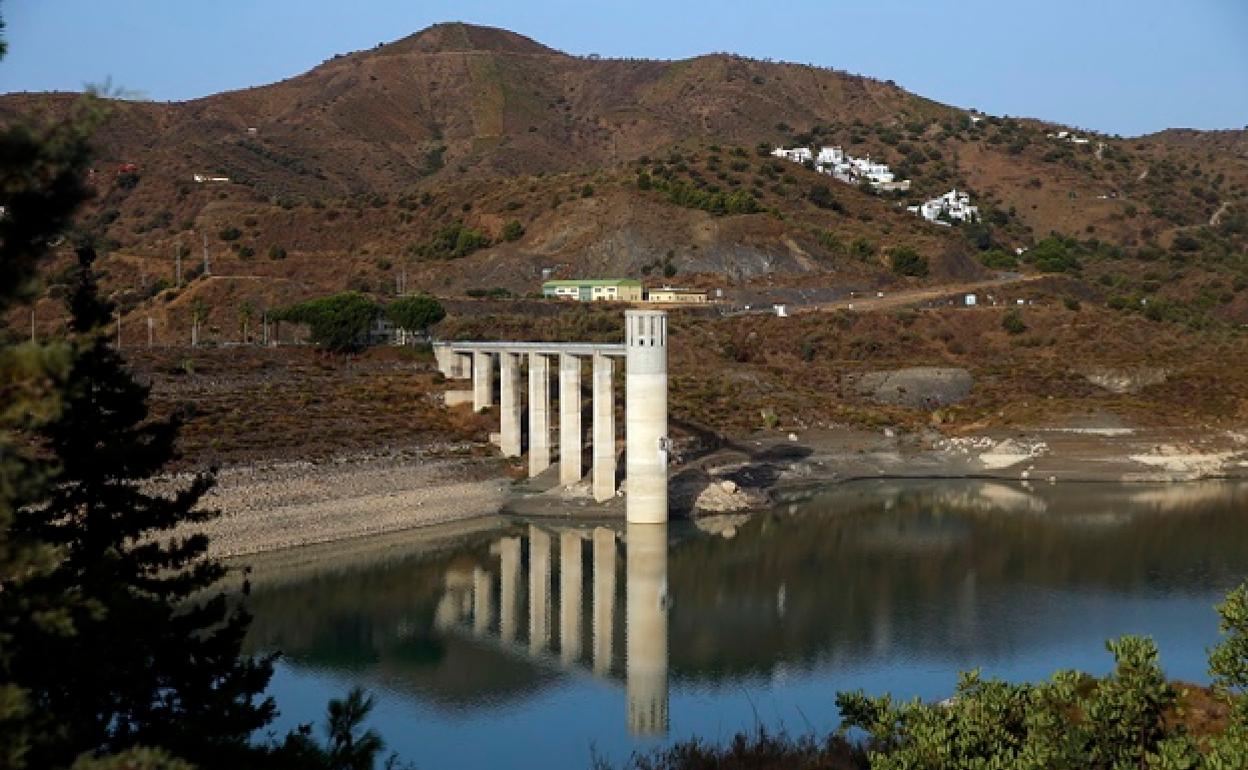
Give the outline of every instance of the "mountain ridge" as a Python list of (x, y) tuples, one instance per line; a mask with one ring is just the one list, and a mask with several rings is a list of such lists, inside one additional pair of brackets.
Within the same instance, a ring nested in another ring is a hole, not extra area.
[[(1056, 137), (1057, 123), (979, 114), (915, 95), (888, 82), (823, 68), (714, 53), (676, 61), (574, 57), (507, 30), (448, 22), (364, 51), (334, 57), (306, 72), (276, 83), (175, 103), (113, 101), (98, 135), (97, 197), (86, 213), (115, 254), (114, 289), (144, 294), (146, 274), (168, 275), (177, 244), (206, 242), (215, 255), (214, 275), (256, 275), (275, 282), (266, 302), (346, 288), (383, 290), (401, 269), (410, 287), (451, 294), (494, 287), (525, 294), (548, 267), (563, 275), (640, 275), (658, 265), (695, 284), (720, 279), (743, 285), (883, 287), (903, 283), (969, 280), (982, 274), (980, 252), (1012, 254), (1055, 233), (1153, 262), (1175, 244), (1234, 254), (1248, 191), (1247, 133), (1172, 131), (1127, 140), (1080, 131), (1081, 145)], [(769, 156), (773, 146), (833, 145), (889, 164), (915, 185), (908, 193), (876, 194)], [(946, 228), (927, 223), (904, 208), (953, 188), (970, 191), (986, 218), (981, 228)], [(0, 120), (27, 118), (47, 103), (64, 110), (70, 96), (21, 94), (0, 97)], [(931, 266), (927, 278), (897, 276), (891, 268), (890, 252), (913, 249)], [(448, 257), (429, 246), (450, 231), (489, 245)], [(1196, 275), (1165, 284), (1186, 296), (1201, 289)], [(722, 205), (731, 194), (744, 204), (730, 213)], [(229, 178), (229, 183), (197, 183), (195, 176)], [(138, 172), (123, 180), (117, 169), (134, 164)]]

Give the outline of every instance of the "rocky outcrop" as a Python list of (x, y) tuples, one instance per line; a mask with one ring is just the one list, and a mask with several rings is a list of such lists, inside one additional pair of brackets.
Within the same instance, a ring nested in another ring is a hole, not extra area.
[(743, 487), (733, 480), (714, 476), (701, 471), (682, 473), (673, 478), (669, 490), (670, 506), (673, 512), (693, 516), (743, 511), (765, 507), (770, 502), (767, 493), (761, 489), (752, 487)]
[(1161, 368), (1136, 368), (1132, 369), (1098, 368), (1084, 372), (1085, 378), (1095, 385), (1115, 394), (1135, 394), (1148, 387), (1164, 383), (1169, 375), (1168, 370)]
[(850, 384), (855, 392), (877, 403), (929, 409), (956, 404), (968, 397), (973, 386), (973, 378), (964, 368), (912, 367), (903, 369), (875, 372), (854, 376)]

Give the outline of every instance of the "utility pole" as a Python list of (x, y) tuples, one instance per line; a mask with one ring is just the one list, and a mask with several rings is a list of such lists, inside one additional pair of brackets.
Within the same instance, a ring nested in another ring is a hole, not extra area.
[(179, 239), (175, 248), (175, 283), (176, 287), (180, 288), (183, 282), (182, 265), (182, 243)]
[(36, 331), (36, 310), (34, 305), (32, 303), (31, 316), (31, 344), (37, 344)]
[(268, 334), (267, 311), (262, 311), (262, 344), (264, 347), (268, 347)]
[(122, 347), (122, 322), (121, 315), (119, 312), (116, 319), (117, 339), (116, 346), (119, 351)]
[(203, 233), (203, 263), (204, 269), (203, 271), (204, 275), (211, 275), (210, 263), (209, 261), (208, 238), (207, 233)]
[(147, 346), (149, 350), (153, 347), (154, 339), (154, 319), (149, 315), (146, 320), (148, 341)]

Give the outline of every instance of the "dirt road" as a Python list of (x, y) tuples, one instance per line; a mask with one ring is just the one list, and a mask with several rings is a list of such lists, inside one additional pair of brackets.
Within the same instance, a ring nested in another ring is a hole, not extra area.
[(1050, 276), (1042, 274), (1032, 275), (1020, 275), (1015, 274), (992, 279), (894, 292), (866, 293), (861, 296), (814, 304), (794, 307), (793, 313), (825, 312), (834, 310), (877, 311), (904, 307), (942, 298), (973, 293), (980, 293), (987, 289), (1024, 285)]

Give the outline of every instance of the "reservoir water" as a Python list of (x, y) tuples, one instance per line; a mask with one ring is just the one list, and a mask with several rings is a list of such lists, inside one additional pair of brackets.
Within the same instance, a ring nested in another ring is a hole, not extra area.
[(587, 768), (595, 755), (619, 764), (631, 754), (695, 735), (715, 742), (760, 725), (797, 733), (836, 729), (836, 692), (853, 689), (938, 700), (951, 694), (959, 671), (979, 667), (987, 675), (1013, 680), (1040, 679), (1063, 667), (1105, 673), (1112, 664), (1103, 642), (1126, 633), (1156, 638), (1168, 676), (1186, 681), (1207, 682), (1206, 649), (1218, 639), (1215, 602), (1248, 575), (1248, 485), (1213, 481), (1179, 485), (1027, 485), (980, 481), (877, 481), (843, 485), (763, 513), (658, 526), (562, 519), (484, 519), (450, 528), (256, 557), (249, 651), (282, 651), (271, 689), (281, 712), (278, 729), (323, 720), (325, 703), (358, 683), (379, 701), (369, 723), (403, 759), (423, 768)]

